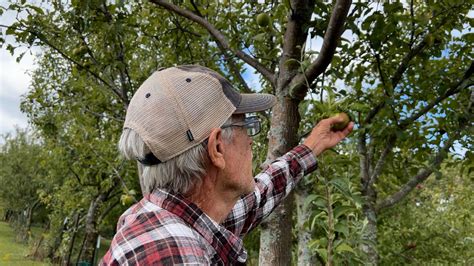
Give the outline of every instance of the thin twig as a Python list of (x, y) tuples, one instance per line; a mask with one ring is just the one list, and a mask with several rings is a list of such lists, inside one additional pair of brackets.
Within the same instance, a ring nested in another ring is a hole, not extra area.
[(228, 41), (224, 35), (213, 25), (205, 19), (189, 11), (179, 7), (167, 1), (161, 0), (149, 0), (153, 3), (162, 7), (166, 9), (189, 19), (201, 25), (215, 38), (216, 42), (218, 42), (227, 50), (234, 54), (239, 58), (248, 64), (253, 67), (265, 77), (271, 84), (275, 85), (275, 74), (273, 73), (263, 65), (256, 60), (240, 50), (236, 50), (232, 49)]

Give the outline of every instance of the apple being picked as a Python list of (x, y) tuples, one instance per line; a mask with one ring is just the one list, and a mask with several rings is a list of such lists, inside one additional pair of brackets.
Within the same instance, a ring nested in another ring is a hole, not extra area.
[(337, 114), (334, 116), (338, 116), (342, 117), (343, 122), (336, 123), (332, 125), (332, 129), (335, 131), (339, 131), (342, 130), (347, 127), (347, 126), (351, 120), (348, 114), (343, 112)]

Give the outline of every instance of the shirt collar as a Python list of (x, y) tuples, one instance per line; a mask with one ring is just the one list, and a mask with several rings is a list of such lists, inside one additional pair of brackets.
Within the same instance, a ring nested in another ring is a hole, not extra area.
[(242, 240), (231, 232), (214, 221), (195, 204), (187, 199), (179, 193), (171, 193), (157, 189), (152, 193), (144, 197), (151, 202), (176, 215), (193, 228), (212, 246), (224, 264), (233, 264), (237, 261), (241, 262), (245, 262), (247, 258), (247, 254), (244, 249)]

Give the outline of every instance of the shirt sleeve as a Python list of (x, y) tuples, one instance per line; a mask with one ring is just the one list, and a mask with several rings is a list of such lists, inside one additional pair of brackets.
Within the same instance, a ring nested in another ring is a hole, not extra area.
[(168, 238), (162, 239), (144, 244), (139, 245), (133, 249), (123, 252), (127, 247), (124, 245), (132, 245), (133, 242), (127, 243), (120, 246), (112, 246), (99, 263), (100, 266), (136, 265), (209, 265), (213, 264), (207, 254), (208, 254), (202, 244), (193, 239), (182, 239), (171, 237)]
[(231, 212), (222, 225), (234, 234), (242, 237), (252, 229), (258, 225), (263, 219), (267, 217), (292, 190), (303, 176), (312, 172), (317, 168), (317, 163), (316, 158), (311, 149), (304, 145), (299, 145), (281, 157), (272, 162), (266, 169), (255, 177), (256, 185), (254, 192), (238, 200)]

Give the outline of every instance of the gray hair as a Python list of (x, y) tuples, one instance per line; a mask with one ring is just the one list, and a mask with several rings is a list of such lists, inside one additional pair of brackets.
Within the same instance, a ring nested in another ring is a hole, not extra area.
[[(172, 191), (184, 194), (190, 191), (193, 187), (201, 182), (204, 175), (209, 164), (209, 159), (207, 151), (207, 141), (204, 142), (169, 160), (156, 165), (148, 165), (138, 164), (142, 189), (144, 189), (143, 194), (147, 194), (158, 188), (168, 191)], [(128, 159), (144, 158), (146, 154), (150, 153), (150, 150), (139, 135), (133, 129), (125, 128), (122, 133), (118, 146), (119, 150), (124, 157)], [(232, 127), (222, 129), (222, 135), (225, 142), (230, 142), (232, 138)], [(223, 124), (226, 125), (232, 123), (232, 116)]]

